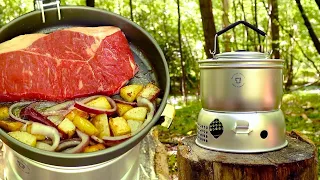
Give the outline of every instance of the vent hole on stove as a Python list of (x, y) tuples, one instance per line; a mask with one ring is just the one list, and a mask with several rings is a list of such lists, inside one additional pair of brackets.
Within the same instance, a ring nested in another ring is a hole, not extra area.
[(261, 130), (260, 137), (263, 139), (267, 138), (268, 134), (269, 133), (265, 130), (263, 130), (262, 132)]

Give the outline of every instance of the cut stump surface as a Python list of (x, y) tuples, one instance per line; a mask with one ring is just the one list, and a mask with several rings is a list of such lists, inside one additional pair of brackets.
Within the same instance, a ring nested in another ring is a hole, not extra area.
[(264, 153), (246, 154), (226, 153), (204, 149), (195, 144), (195, 140), (196, 136), (194, 136), (183, 139), (178, 148), (178, 153), (177, 157), (179, 174), (179, 180), (239, 180), (279, 180), (317, 180), (317, 151), (315, 145), (309, 140), (297, 132), (293, 131), (288, 133), (287, 134), (288, 146), (280, 150)]

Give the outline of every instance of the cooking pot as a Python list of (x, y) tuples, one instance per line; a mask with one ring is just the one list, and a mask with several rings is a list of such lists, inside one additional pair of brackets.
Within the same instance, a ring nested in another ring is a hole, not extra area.
[(40, 149), (34, 148), (18, 141), (10, 136), (0, 128), (0, 137), (6, 145), (23, 156), (42, 163), (60, 166), (84, 166), (96, 164), (110, 160), (122, 155), (137, 145), (155, 124), (160, 117), (163, 110), (164, 110), (169, 92), (169, 76), (168, 67), (164, 55), (156, 41), (143, 29), (136, 24), (125, 18), (113, 13), (107, 11), (89, 7), (73, 6), (64, 6), (60, 7), (58, 3), (56, 8), (43, 9), (41, 5), (41, 11), (37, 10), (16, 18), (0, 29), (0, 43), (11, 39), (20, 35), (34, 33), (46, 33), (69, 27), (80, 26), (84, 27), (109, 26), (115, 26), (120, 28), (124, 33), (129, 43), (135, 59), (139, 67), (139, 78), (134, 79), (130, 82), (138, 82), (145, 83), (151, 81), (155, 81), (162, 91), (160, 97), (162, 101), (150, 123), (136, 135), (117, 145), (97, 152), (87, 153), (69, 154), (45, 151)]
[(243, 51), (231, 52), (216, 54), (217, 38), (218, 36), (231, 29), (239, 24), (243, 24), (254, 30), (261, 35), (264, 36), (267, 34), (252, 25), (244, 21), (239, 21), (218, 32), (215, 36), (213, 58), (211, 59), (199, 61), (200, 75), (200, 90), (202, 107), (207, 110), (229, 112), (227, 111), (240, 112), (265, 111), (274, 111), (280, 109), (283, 92), (282, 88), (283, 82), (283, 74), (282, 70), (283, 66), (283, 60), (277, 59), (269, 59), (269, 55), (265, 53)]

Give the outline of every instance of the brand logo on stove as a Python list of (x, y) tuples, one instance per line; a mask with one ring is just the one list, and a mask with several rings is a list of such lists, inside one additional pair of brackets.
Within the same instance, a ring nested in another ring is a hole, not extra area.
[(245, 78), (243, 74), (239, 73), (234, 73), (231, 79), (231, 81), (233, 86), (236, 87), (240, 88), (241, 87), (245, 84), (244, 81)]

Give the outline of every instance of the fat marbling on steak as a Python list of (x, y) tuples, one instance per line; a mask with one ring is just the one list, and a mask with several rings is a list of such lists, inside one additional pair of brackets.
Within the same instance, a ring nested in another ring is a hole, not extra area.
[(44, 100), (57, 101), (97, 94), (111, 95), (117, 93), (121, 87), (129, 81), (135, 74), (138, 68), (135, 62), (127, 40), (124, 34), (119, 28), (110, 26), (102, 27), (78, 27), (61, 30), (48, 34), (34, 34), (22, 35), (0, 44), (0, 102), (27, 100)]

